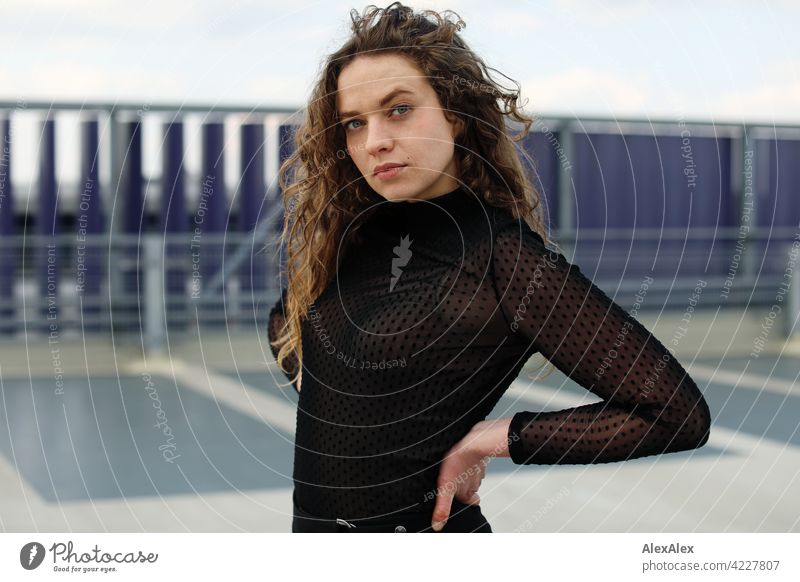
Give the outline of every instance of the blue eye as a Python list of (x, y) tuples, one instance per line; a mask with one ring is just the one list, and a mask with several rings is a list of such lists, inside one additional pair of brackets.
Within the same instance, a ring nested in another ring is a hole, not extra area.
[[(391, 112), (393, 113), (398, 110), (406, 110), (400, 112), (397, 116), (401, 116), (406, 115), (411, 108), (411, 106), (406, 104), (400, 104), (391, 108)], [(342, 125), (347, 131), (357, 129), (350, 126), (350, 124), (356, 122), (360, 121), (357, 119), (353, 119), (342, 123)]]

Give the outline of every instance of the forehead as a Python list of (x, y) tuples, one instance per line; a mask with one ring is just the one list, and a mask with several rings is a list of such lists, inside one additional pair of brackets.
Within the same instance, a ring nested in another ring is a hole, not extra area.
[(370, 56), (359, 56), (344, 67), (340, 73), (337, 84), (336, 101), (338, 111), (366, 111), (374, 108), (380, 99), (395, 88), (403, 88), (421, 95), (433, 90), (424, 74), (409, 58), (393, 54)]

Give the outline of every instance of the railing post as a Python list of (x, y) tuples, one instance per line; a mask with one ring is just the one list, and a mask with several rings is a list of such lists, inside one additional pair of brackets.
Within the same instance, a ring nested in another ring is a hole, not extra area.
[(788, 299), (787, 312), (784, 318), (784, 327), (785, 337), (789, 340), (800, 340), (800, 281), (797, 281), (794, 272), (798, 257), (798, 250), (794, 243), (788, 246), (787, 260), (789, 266), (787, 270), (789, 277)]
[(143, 300), (144, 322), (144, 348), (147, 354), (163, 353), (166, 341), (164, 278), (164, 238), (157, 234), (147, 234), (142, 237), (144, 248), (144, 296)]
[[(108, 112), (109, 143), (110, 182), (108, 196), (105, 206), (108, 210), (107, 215), (109, 222), (106, 228), (110, 236), (108, 248), (109, 254), (106, 261), (109, 290), (109, 303), (108, 307), (110, 319), (112, 325), (118, 316), (125, 320), (124, 309), (121, 305), (125, 303), (116, 298), (124, 297), (122, 281), (123, 275), (121, 267), (125, 251), (125, 245), (111, 244), (115, 237), (123, 233), (122, 224), (122, 210), (116, 206), (125, 198), (122, 194), (123, 187), (122, 164), (122, 134), (119, 116), (115, 109), (111, 108)], [(119, 326), (119, 322), (114, 325)]]
[(758, 223), (758, 207), (756, 203), (762, 190), (759, 186), (758, 179), (757, 162), (762, 164), (764, 160), (758, 160), (758, 145), (756, 139), (757, 132), (752, 126), (744, 125), (741, 140), (741, 149), (738, 153), (740, 164), (740, 173), (737, 183), (738, 214), (737, 219), (737, 226), (745, 232), (739, 272), (743, 281), (752, 282), (749, 284), (757, 284), (759, 259), (767, 251), (768, 243), (761, 240), (759, 236), (761, 229)]
[(11, 178), (12, 150), (11, 116), (0, 118), (0, 335), (15, 334), (17, 326), (15, 322), (17, 313), (18, 303), (15, 298), (16, 264), (16, 256), (19, 252), (14, 245), (14, 195)]
[(75, 257), (76, 265), (74, 276), (80, 300), (83, 331), (99, 331), (101, 327), (99, 321), (101, 314), (99, 303), (102, 296), (102, 280), (104, 272), (103, 258), (104, 248), (95, 243), (96, 237), (104, 232), (101, 188), (99, 176), (99, 124), (94, 112), (82, 120), (81, 131), (81, 166), (79, 198), (75, 207), (76, 218), (75, 237)]

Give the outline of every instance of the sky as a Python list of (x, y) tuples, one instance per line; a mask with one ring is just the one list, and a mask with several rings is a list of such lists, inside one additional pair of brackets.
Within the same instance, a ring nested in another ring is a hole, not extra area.
[[(433, 0), (404, 2), (415, 9), (453, 10), (467, 23), (460, 35), (490, 66), (521, 85), (527, 112), (538, 115), (697, 119), (719, 122), (746, 122), (800, 124), (800, 42), (795, 31), (800, 18), (800, 1), (752, 0), (637, 1), (515, 0)], [(220, 1), (2, 0), (0, 72), (0, 101), (117, 101), (222, 104), (303, 107), (324, 56), (337, 48), (349, 33), (350, 9), (362, 10), (369, 2), (260, 0)], [(31, 144), (20, 143), (21, 151), (31, 150)]]

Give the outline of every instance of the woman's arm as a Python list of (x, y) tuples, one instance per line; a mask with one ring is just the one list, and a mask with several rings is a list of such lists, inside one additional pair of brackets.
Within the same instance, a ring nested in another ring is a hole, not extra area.
[(495, 457), (510, 457), (515, 464), (553, 464), (600, 463), (697, 448), (707, 443), (710, 430), (710, 414), (705, 398), (680, 364), (654, 336), (559, 254), (548, 250), (540, 236), (522, 222), (500, 230), (493, 246), (493, 281), (510, 333), (520, 334), (566, 375), (604, 400), (598, 403), (549, 412), (520, 412), (511, 417), (480, 421), (447, 452), (440, 467), (437, 498), (432, 518), (433, 528), (439, 531), (449, 517), (453, 497), (465, 503), (480, 503), (477, 492), (489, 461)]
[[(285, 313), (283, 307), (285, 305), (287, 293), (287, 288), (283, 288), (281, 295), (272, 308), (268, 316), (268, 337), (271, 351), (277, 362), (278, 349), (273, 344), (285, 322)], [(288, 368), (285, 370), (280, 368), (290, 381), (296, 392), (300, 393), (301, 385), (301, 379), (302, 369), (296, 381), (292, 383), (292, 379), (298, 372), (298, 359), (296, 353), (292, 352), (289, 357), (285, 360), (284, 365)]]
[(500, 305), (512, 333), (519, 333), (560, 370), (579, 384), (602, 398), (602, 402), (552, 412), (521, 412), (514, 415), (508, 424), (507, 440), (510, 457), (515, 464), (557, 464), (609, 462), (700, 447), (708, 441), (710, 427), (710, 413), (706, 402), (695, 383), (669, 351), (634, 318), (608, 297), (560, 254), (547, 248), (541, 237), (521, 221), (498, 231), (493, 250), (494, 282)]

